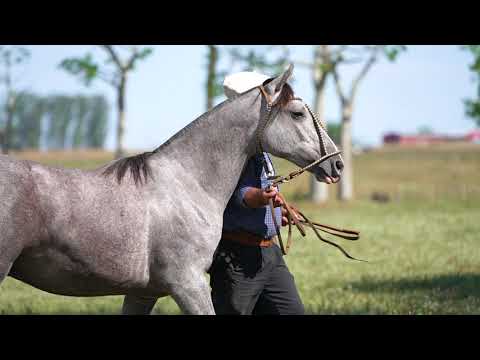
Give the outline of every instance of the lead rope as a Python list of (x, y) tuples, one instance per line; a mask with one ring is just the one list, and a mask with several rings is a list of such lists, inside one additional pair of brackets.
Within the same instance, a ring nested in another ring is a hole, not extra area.
[[(325, 232), (331, 235), (343, 238), (347, 240), (358, 240), (360, 235), (358, 231), (341, 229), (311, 221), (298, 209), (293, 210), (282, 195), (278, 193), (283, 203), (282, 207), (286, 209), (288, 222), (288, 238), (286, 247), (284, 247), (280, 227), (275, 216), (275, 211), (273, 199), (269, 199), (269, 204), (271, 215), (276, 231), (279, 244), (283, 255), (287, 255), (292, 242), (292, 220), (295, 225), (302, 236), (305, 237), (306, 233), (303, 225), (311, 227), (320, 240), (337, 248), (348, 258), (353, 260), (367, 262), (366, 260), (357, 259), (353, 257), (339, 245), (322, 237), (318, 230)], [(305, 102), (304, 104), (312, 117), (314, 124), (320, 143), (321, 158), (291, 173), (287, 177), (277, 176), (273, 176), (267, 165), (261, 140), (261, 136), (270, 121), (273, 104), (269, 96), (266, 92), (263, 86), (258, 86), (266, 101), (266, 113), (265, 120), (257, 133), (257, 146), (262, 153), (262, 161), (265, 172), (269, 180), (273, 180), (269, 188), (276, 186), (281, 183), (286, 183), (299, 176), (312, 167), (325, 161), (332, 157), (342, 153), (339, 151), (327, 154), (322, 133), (320, 127), (327, 131), (324, 123), (319, 120), (317, 116)], [(301, 100), (298, 97), (294, 99)]]

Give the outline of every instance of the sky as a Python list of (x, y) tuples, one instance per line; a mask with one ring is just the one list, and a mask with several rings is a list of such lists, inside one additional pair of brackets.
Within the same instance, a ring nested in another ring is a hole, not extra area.
[[(472, 62), (469, 54), (455, 45), (418, 45), (408, 46), (408, 50), (400, 55), (394, 64), (383, 59), (375, 65), (360, 86), (353, 115), (353, 137), (356, 142), (365, 145), (379, 145), (385, 132), (415, 133), (420, 127), (427, 126), (441, 134), (464, 134), (474, 128), (474, 122), (465, 116), (463, 99), (475, 96), (475, 84), (467, 66)], [(141, 63), (129, 77), (127, 105), (127, 119), (125, 145), (128, 149), (151, 149), (157, 147), (205, 111), (205, 90), (207, 55), (207, 47), (200, 45), (155, 45), (153, 54)], [(19, 87), (42, 95), (57, 94), (104, 94), (111, 105), (109, 125), (106, 147), (113, 150), (115, 143), (115, 92), (110, 86), (100, 81), (95, 82), (89, 87), (85, 87), (82, 82), (57, 67), (65, 57), (81, 56), (90, 51), (101, 60), (104, 54), (95, 45), (33, 45), (28, 47), (31, 52), (31, 59), (17, 76)], [(294, 71), (293, 87), (296, 94), (313, 106), (313, 86), (309, 69), (297, 66)], [(325, 104), (327, 121), (338, 122), (340, 106), (331, 80), (327, 85)], [(312, 46), (291, 46), (294, 60), (310, 61), (313, 55)], [(357, 68), (350, 66), (343, 69), (341, 75), (344, 82), (344, 87), (348, 88)], [(228, 64), (224, 58), (219, 65), (225, 68)]]

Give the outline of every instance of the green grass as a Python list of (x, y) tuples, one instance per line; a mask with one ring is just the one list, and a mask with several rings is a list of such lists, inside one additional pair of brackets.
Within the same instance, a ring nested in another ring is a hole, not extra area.
[[(390, 149), (363, 154), (355, 157), (355, 186), (357, 199), (349, 203), (343, 203), (334, 199), (336, 184), (329, 187), (332, 199), (327, 205), (317, 206), (302, 200), (308, 188), (308, 178), (306, 174), (292, 183), (283, 185), (282, 191), (312, 218), (323, 223), (361, 230), (361, 239), (356, 242), (334, 239), (355, 257), (366, 259), (369, 263), (356, 262), (345, 258), (337, 249), (321, 242), (309, 231), (306, 238), (295, 236), (292, 248), (285, 258), (295, 278), (307, 312), (313, 314), (480, 314), (480, 193), (476, 187), (480, 182), (480, 147), (439, 147), (412, 150)], [(8, 277), (0, 287), (0, 314), (115, 314), (120, 312), (122, 297), (73, 298), (49, 294)], [(93, 167), (111, 159), (110, 154), (96, 154), (88, 161), (88, 154), (82, 154), (83, 162), (78, 162), (73, 155), (59, 156), (43, 160), (43, 162), (74, 167)], [(170, 297), (159, 300), (154, 310), (156, 314), (176, 314), (180, 311)], [(391, 201), (383, 204), (371, 201), (370, 196), (373, 191), (385, 192), (391, 196)], [(296, 167), (276, 159), (278, 169), (284, 174)], [(17, 155), (34, 159), (35, 154)]]

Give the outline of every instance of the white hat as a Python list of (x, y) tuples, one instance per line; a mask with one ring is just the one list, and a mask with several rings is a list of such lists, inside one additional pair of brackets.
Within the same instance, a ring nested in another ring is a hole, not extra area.
[(228, 98), (233, 98), (255, 87), (262, 85), (265, 80), (269, 79), (269, 77), (265, 75), (254, 72), (239, 72), (226, 77), (223, 84), (224, 88), (225, 94)]

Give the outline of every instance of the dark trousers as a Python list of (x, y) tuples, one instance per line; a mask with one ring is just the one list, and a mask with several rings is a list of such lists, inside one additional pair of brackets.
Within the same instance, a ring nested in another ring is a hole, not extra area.
[(276, 245), (267, 248), (253, 247), (241, 245), (222, 240), (214, 256), (214, 260), (210, 269), (210, 283), (212, 290), (212, 299), (216, 314), (261, 315), (275, 314), (282, 315), (304, 315), (304, 307), (297, 291), (293, 276), (285, 264), (280, 248)]

